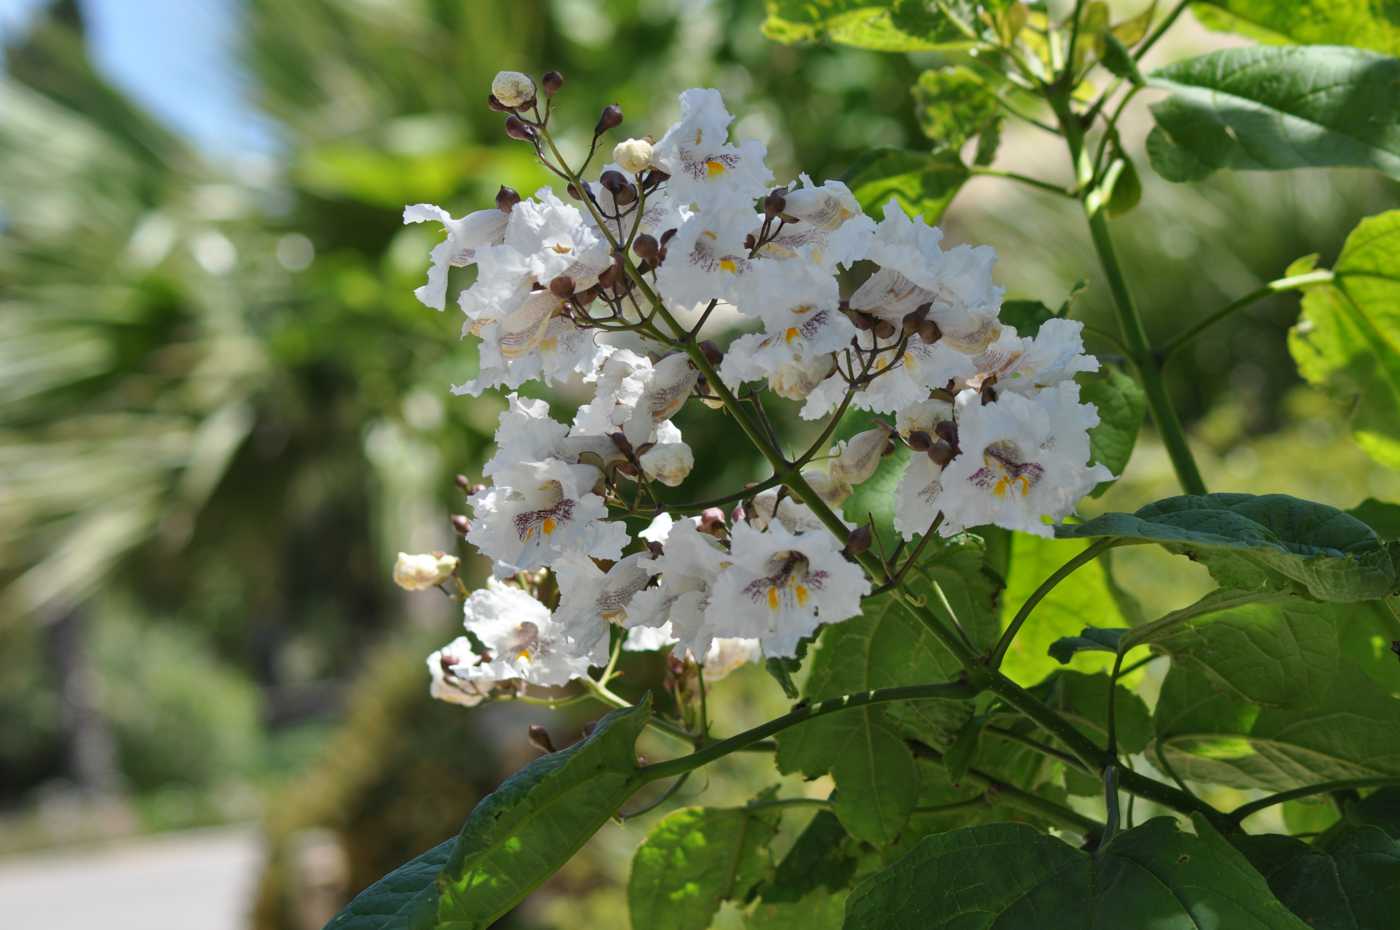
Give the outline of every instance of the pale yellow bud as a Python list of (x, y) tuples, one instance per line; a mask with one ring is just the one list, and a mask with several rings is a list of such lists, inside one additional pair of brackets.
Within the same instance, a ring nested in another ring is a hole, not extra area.
[(491, 89), (494, 97), (504, 106), (512, 108), (523, 106), (535, 98), (536, 92), (533, 80), (526, 74), (514, 71), (500, 71), (493, 80)]
[(437, 586), (452, 576), (459, 564), (459, 558), (439, 552), (424, 554), (409, 554), (400, 552), (393, 569), (393, 581), (404, 590), (415, 591), (423, 590)]
[(613, 150), (613, 161), (625, 172), (632, 174), (638, 174), (650, 167), (653, 155), (653, 145), (649, 140), (632, 138), (618, 143)]

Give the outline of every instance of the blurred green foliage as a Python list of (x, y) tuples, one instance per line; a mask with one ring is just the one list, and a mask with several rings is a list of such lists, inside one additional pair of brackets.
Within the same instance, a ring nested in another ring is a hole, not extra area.
[[(63, 618), (83, 617), (125, 784), (138, 791), (208, 789), (229, 778), (264, 779), (281, 751), (270, 735), (297, 719), (338, 719), (348, 684), (358, 681), (345, 724), (314, 769), (268, 807), (271, 860), (257, 915), (261, 928), (299, 926), (286, 900), (298, 835), (330, 828), (348, 848), (351, 887), (360, 887), (450, 833), (480, 795), (521, 762), (523, 722), (503, 744), (500, 723), (517, 709), (492, 707), (471, 715), (427, 701), (421, 653), (452, 636), (459, 620), (445, 599), (405, 599), (387, 583), (394, 551), (453, 547), (445, 515), (462, 507), (450, 475), (479, 468), (502, 401), (450, 397), (447, 386), (470, 377), (475, 361), (453, 311), (436, 315), (413, 300), (435, 231), (400, 224), (403, 203), (433, 200), (457, 213), (483, 206), (502, 182), (528, 192), (550, 180), (483, 104), (490, 77), (499, 68), (564, 71), (564, 144), (581, 148), (602, 104), (620, 102), (631, 134), (662, 133), (685, 86), (720, 87), (745, 134), (766, 139), (776, 176), (840, 177), (870, 147), (926, 148), (910, 89), (941, 57), (774, 45), (761, 35), (762, 5), (742, 0), (242, 0), (242, 64), (253, 101), (277, 128), (275, 155), (211, 160), (144, 113), (93, 70), (72, 2), (6, 50), (8, 74), (0, 86), (0, 587), (0, 803), (17, 801), (70, 772), (50, 632)], [(1118, 225), (1119, 248), (1154, 332), (1172, 332), (1280, 273), (1295, 256), (1319, 251), (1328, 264), (1357, 218), (1400, 201), (1394, 183), (1346, 172), (1215, 177), (1195, 191), (1164, 190), (1144, 171), (1146, 222)], [(1349, 507), (1368, 494), (1396, 499), (1395, 480), (1354, 452), (1320, 395), (1300, 388), (1282, 336), (1296, 316), (1296, 298), (1279, 297), (1218, 327), (1175, 360), (1170, 381), (1216, 488), (1280, 490)], [(1107, 300), (1073, 206), (978, 178), (959, 193), (945, 219), (950, 240), (995, 244), (1008, 294), (1058, 305), (1078, 277), (1092, 278), (1074, 313), (1110, 330)], [(580, 913), (620, 920), (620, 876), (636, 836), (603, 837), (555, 880), (572, 904), (540, 895), (522, 922), (577, 927)], [(688, 412), (681, 422), (698, 456), (694, 497), (761, 475), (726, 449), (722, 416)], [(1128, 475), (1096, 506), (1127, 509), (1172, 487), (1165, 459), (1147, 438)], [(734, 727), (782, 702), (773, 683), (757, 672), (733, 686)], [(1191, 591), (1191, 582), (1127, 560), (1124, 580), (1169, 602)], [(707, 783), (706, 803), (762, 787), (739, 774)], [(1038, 138), (1008, 130), (1002, 156), (1037, 160)], [(795, 409), (784, 404), (780, 424), (795, 431)], [(1251, 236), (1236, 236), (1237, 217), (1249, 215)]]

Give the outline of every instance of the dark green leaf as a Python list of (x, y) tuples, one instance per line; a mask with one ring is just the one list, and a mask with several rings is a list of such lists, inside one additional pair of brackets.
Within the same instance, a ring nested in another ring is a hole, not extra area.
[(1055, 318), (1056, 314), (1040, 301), (1029, 299), (1016, 299), (1003, 301), (999, 316), (1001, 322), (1016, 329), (1018, 335), (1022, 337), (1034, 337), (1043, 323)]
[(993, 90), (987, 86), (986, 81), (968, 67), (959, 65), (923, 71), (912, 89), (916, 116), (925, 135), (933, 141), (935, 150), (956, 155), (967, 141), (981, 133), (998, 119), (1000, 108)]
[(1397, 917), (1396, 904), (1400, 899), (1400, 843), (1376, 827), (1346, 828), (1326, 850), (1281, 835), (1240, 836), (1235, 842), (1267, 881), (1275, 896), (1314, 930), (1392, 930)]
[(870, 151), (855, 163), (848, 172), (845, 179), (853, 194), (866, 212), (879, 216), (888, 200), (895, 199), (911, 216), (920, 216), (931, 224), (936, 224), (946, 208), (968, 176), (967, 170), (956, 158), (891, 148), (879, 148)]
[(988, 721), (988, 717), (981, 715), (975, 715), (967, 720), (958, 732), (944, 754), (943, 760), (949, 782), (954, 785), (960, 784), (967, 772), (977, 751), (982, 730)]
[(896, 52), (930, 51), (958, 47), (967, 44), (968, 39), (951, 21), (931, 5), (917, 0), (767, 0), (767, 18), (762, 29), (768, 38), (783, 43), (829, 41), (877, 51)]
[(1154, 168), (1170, 181), (1193, 180), (1218, 169), (1269, 170), (1331, 166), (1369, 167), (1400, 178), (1400, 110), (1393, 102), (1400, 91), (1400, 60), (1356, 49), (1329, 46), (1232, 48), (1171, 64), (1154, 72), (1149, 83), (1172, 94), (1150, 107), (1157, 124), (1149, 139), (1149, 155)]
[(326, 926), (325, 930), (425, 930), (436, 925), (438, 891), (435, 880), (446, 863), (457, 840), (453, 837), (396, 869), (360, 893)]
[(1116, 654), (1122, 637), (1131, 631), (1127, 628), (1099, 628), (1089, 627), (1083, 629), (1078, 636), (1064, 637), (1052, 642), (1048, 649), (1048, 654), (1062, 664), (1067, 664), (1075, 654), (1084, 651), (1100, 651)]
[[(1108, 699), (1111, 679), (1104, 673), (1087, 674), (1061, 669), (1031, 690), (1038, 696), (1101, 746), (1107, 743)], [(1112, 687), (1115, 697), (1115, 726), (1118, 747), (1125, 753), (1132, 754), (1142, 751), (1152, 739), (1152, 722), (1147, 706), (1137, 694), (1119, 684)]]
[(1283, 495), (1219, 494), (1167, 498), (1149, 505), (1132, 514), (1108, 513), (1082, 524), (1057, 526), (1057, 536), (1068, 538), (1115, 537), (1155, 542), (1167, 549), (1204, 563), (1221, 586), (1244, 591), (1271, 589), (1288, 590), (1300, 585), (1316, 599), (1335, 601), (1359, 601), (1384, 596), (1395, 584), (1395, 569), (1386, 550), (1370, 527), (1336, 508)]
[(1372, 528), (1382, 540), (1389, 541), (1400, 540), (1400, 504), (1383, 501), (1373, 498), (1367, 498), (1347, 512)]
[(747, 917), (746, 925), (754, 930), (839, 930), (843, 918), (845, 901), (858, 864), (849, 846), (851, 841), (837, 818), (829, 811), (820, 811), (811, 820), (779, 864), (771, 881), (763, 886), (759, 900)]
[[(1081, 387), (1080, 402), (1093, 404), (1098, 410), (1100, 423), (1089, 431), (1092, 461), (1105, 466), (1116, 476), (1121, 475), (1130, 458), (1145, 417), (1146, 407), (1145, 395), (1135, 379), (1115, 366), (1105, 364), (1098, 373), (1083, 373), (1076, 378)], [(1095, 488), (1090, 496), (1099, 497), (1114, 481), (1104, 481)]]
[(1143, 86), (1146, 82), (1132, 54), (1121, 40), (1111, 31), (1105, 31), (1102, 36), (1104, 46), (1101, 61), (1105, 68), (1115, 75), (1129, 81), (1134, 85)]
[[(830, 772), (837, 785), (835, 812), (850, 834), (873, 843), (888, 843), (897, 836), (915, 802), (919, 782), (912, 754), (905, 744), (903, 732), (943, 746), (971, 712), (965, 702), (934, 700), (897, 705), (868, 705), (819, 718), (780, 733), (777, 761), (781, 770), (816, 777)], [(861, 617), (825, 628), (820, 635), (803, 694), (811, 702), (874, 688), (950, 680), (958, 672), (958, 662), (890, 596), (873, 600)], [(888, 708), (898, 706), (897, 718)]]
[[(1376, 790), (1360, 800), (1346, 804), (1343, 826), (1372, 826), (1380, 829), (1393, 839), (1400, 840), (1400, 787), (1387, 787)], [(1330, 837), (1322, 837), (1317, 841), (1321, 845), (1326, 845)]]
[[(1352, 430), (1357, 441), (1374, 459), (1391, 468), (1400, 468), (1400, 211), (1392, 211), (1364, 219), (1349, 236), (1335, 265), (1331, 283), (1308, 288), (1303, 298), (1301, 320), (1289, 333), (1289, 348), (1303, 378), (1353, 405)], [(1391, 99), (1400, 96), (1398, 87)]]
[(1262, 42), (1328, 45), (1347, 45), (1400, 55), (1400, 20), (1393, 3), (1350, 0), (1200, 0), (1191, 7), (1197, 19), (1208, 28), (1242, 34)]
[(1205, 822), (1196, 822), (1197, 835), (1181, 832), (1170, 818), (1159, 818), (1119, 834), (1095, 857), (1025, 825), (992, 824), (925, 837), (907, 856), (858, 885), (848, 903), (845, 930), (1089, 930), (1205, 930), (1306, 930), (1306, 926), (1276, 900), (1262, 877)]
[(564, 750), (541, 757), (511, 777), (477, 805), (463, 827), (451, 856), (439, 878), (438, 920), (443, 926), (457, 928), (484, 928), (503, 915), (566, 862), (618, 809), (639, 784), (634, 744), (651, 715), (649, 697), (637, 705), (607, 714), (587, 738)]
[(628, 887), (628, 899), (632, 925), (637, 930), (706, 930), (723, 900), (742, 899), (771, 869), (769, 845), (777, 831), (779, 808), (716, 809), (693, 807), (672, 812), (653, 829), (634, 856)]
[(1106, 199), (1103, 206), (1108, 216), (1112, 218), (1118, 218), (1128, 213), (1140, 202), (1142, 191), (1141, 182), (1131, 159), (1127, 154), (1119, 151), (1107, 170), (1103, 184), (1103, 192)]
[[(1111, 626), (1123, 623), (1123, 617), (1101, 558), (1079, 568), (1069, 580), (1056, 586), (1035, 608), (1030, 621), (1023, 627), (1009, 649), (1002, 667), (1003, 672), (1021, 684), (1032, 685), (1044, 679), (1059, 667), (1050, 654), (1051, 644), (1080, 632), (1086, 625)], [(1019, 533), (1014, 535), (1010, 575), (1003, 601), (1003, 620), (1005, 624), (1048, 576), (1085, 548), (1087, 544), (1043, 538)], [(1081, 654), (1075, 666), (1082, 671), (1106, 670), (1112, 667), (1112, 657), (1089, 652)]]

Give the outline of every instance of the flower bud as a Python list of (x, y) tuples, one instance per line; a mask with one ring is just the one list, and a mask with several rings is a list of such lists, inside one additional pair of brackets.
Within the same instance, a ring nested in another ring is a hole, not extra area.
[(418, 591), (434, 587), (450, 578), (458, 568), (459, 560), (455, 557), (439, 552), (411, 555), (400, 551), (393, 569), (393, 580), (401, 588), (411, 591)]
[(552, 97), (561, 89), (564, 84), (564, 77), (558, 70), (552, 70), (543, 74), (541, 82), (546, 95)]
[(868, 331), (876, 325), (877, 321), (875, 317), (858, 311), (854, 311), (850, 313), (850, 318), (854, 326), (861, 331)]
[(701, 532), (713, 535), (719, 535), (725, 528), (725, 515), (722, 509), (717, 507), (710, 507), (701, 512), (698, 528)]
[(716, 343), (712, 340), (704, 340), (700, 342), (699, 347), (707, 360), (711, 365), (718, 366), (723, 361), (723, 354)]
[(869, 525), (862, 525), (851, 531), (848, 537), (845, 548), (846, 552), (853, 556), (858, 556), (870, 548), (873, 538)]
[(578, 188), (575, 184), (571, 183), (566, 186), (566, 192), (571, 199), (580, 200), (582, 199), (582, 195)]
[(470, 523), (468, 519), (465, 515), (457, 514), (451, 517), (451, 524), (456, 532), (464, 536), (470, 531)]
[(613, 150), (613, 161), (619, 165), (625, 172), (635, 175), (640, 174), (650, 166), (653, 155), (653, 146), (650, 140), (631, 138), (617, 144)]
[(643, 180), (643, 190), (649, 192), (659, 185), (670, 178), (669, 174), (657, 168), (652, 168), (646, 175)]
[(615, 170), (607, 170), (602, 173), (600, 177), (600, 184), (610, 193), (615, 195), (620, 191), (629, 186), (629, 181), (622, 173)]
[(596, 125), (594, 135), (598, 136), (622, 124), (623, 120), (623, 111), (617, 104), (609, 104), (602, 111)]
[(462, 492), (467, 492), (471, 485), (470, 480), (464, 474), (458, 474), (454, 476), (454, 483)]
[(637, 256), (654, 264), (659, 252), (659, 245), (654, 236), (643, 233), (637, 236), (633, 243), (633, 250)]
[(616, 448), (625, 455), (631, 455), (633, 448), (631, 443), (623, 432), (620, 431), (609, 434), (609, 438)]
[(505, 120), (506, 134), (511, 138), (520, 141), (533, 141), (535, 136), (535, 130), (517, 116), (513, 114)]
[(534, 82), (528, 75), (514, 71), (500, 71), (493, 80), (491, 88), (492, 96), (504, 106), (513, 109), (528, 105), (534, 100), (536, 93)]
[(958, 430), (955, 422), (951, 420), (945, 420), (936, 424), (934, 428), (935, 434), (955, 449), (958, 447)]
[(830, 474), (833, 479), (850, 486), (855, 486), (869, 479), (878, 467), (890, 437), (890, 430), (882, 424), (856, 435), (846, 442), (837, 445), (839, 452), (829, 465)]
[(874, 323), (873, 330), (876, 337), (882, 339), (888, 339), (895, 335), (896, 330), (894, 324), (886, 320), (880, 319)]
[(542, 725), (532, 724), (528, 728), (528, 740), (532, 746), (547, 754), (554, 753), (556, 749), (548, 732)]
[(933, 441), (926, 453), (930, 460), (941, 467), (946, 466), (957, 455), (954, 447), (943, 439), (938, 439)]
[(503, 104), (496, 98), (494, 94), (489, 94), (487, 100), (487, 105), (491, 110), (499, 112), (510, 112), (510, 109)]
[(913, 336), (918, 333), (922, 324), (931, 308), (931, 304), (925, 303), (903, 317), (901, 324), (902, 331), (905, 336)]
[(638, 461), (644, 473), (650, 478), (670, 487), (678, 486), (684, 481), (694, 466), (694, 456), (689, 446), (682, 442), (657, 444), (640, 456)]
[(910, 448), (916, 451), (925, 452), (932, 446), (933, 439), (928, 433), (921, 430), (917, 430), (910, 433), (907, 440)]
[(928, 319), (924, 319), (919, 325), (918, 331), (919, 337), (925, 344), (931, 344), (937, 342), (942, 336), (941, 330), (935, 321)]
[(774, 217), (783, 213), (786, 207), (786, 191), (782, 188), (773, 189), (764, 199), (763, 208), (766, 216), (770, 218)]
[(509, 213), (513, 208), (517, 204), (521, 201), (520, 195), (513, 189), (505, 186), (501, 186), (496, 195), (496, 207), (503, 212)]
[(566, 300), (572, 296), (575, 290), (575, 283), (572, 278), (566, 275), (560, 275), (552, 280), (549, 285), (549, 289), (553, 295), (561, 300)]
[(778, 396), (792, 400), (803, 400), (832, 373), (833, 357), (830, 353), (809, 358), (798, 359), (781, 367), (767, 378), (769, 386)]

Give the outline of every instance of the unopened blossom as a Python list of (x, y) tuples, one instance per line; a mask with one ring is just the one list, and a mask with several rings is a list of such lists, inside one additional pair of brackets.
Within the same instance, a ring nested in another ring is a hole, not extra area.
[(654, 148), (652, 142), (647, 139), (630, 138), (617, 144), (613, 150), (613, 160), (623, 171), (629, 174), (638, 174), (652, 166)]
[(792, 533), (775, 521), (762, 532), (740, 522), (731, 531), (731, 565), (718, 576), (706, 613), (706, 625), (720, 635), (758, 639), (766, 657), (795, 657), (799, 640), (812, 635), (821, 624), (838, 622), (860, 614), (860, 599), (870, 591), (870, 584), (860, 568), (844, 559), (834, 536), (827, 532)]
[(476, 262), (478, 251), (499, 244), (503, 241), (510, 214), (495, 208), (473, 212), (461, 218), (454, 218), (439, 206), (432, 204), (416, 204), (404, 207), (403, 220), (405, 224), (437, 221), (443, 225), (447, 233), (447, 238), (432, 249), (427, 283), (414, 290), (415, 297), (426, 306), (438, 310), (444, 310), (449, 267), (466, 267)]
[(840, 483), (853, 487), (869, 479), (878, 467), (889, 443), (891, 431), (883, 425), (860, 432), (848, 440), (840, 442), (833, 450), (834, 456), (829, 465), (829, 473), (832, 479)]
[(777, 395), (786, 399), (801, 401), (805, 399), (831, 375), (835, 364), (833, 355), (827, 354), (796, 359), (780, 367), (767, 377), (769, 388)]
[(487, 586), (472, 593), (464, 603), (464, 623), (467, 629), (487, 650), (484, 665), (492, 675), (501, 680), (516, 678), (531, 684), (546, 686), (559, 686), (587, 674), (590, 664), (596, 664), (600, 658), (571, 636), (568, 630), (557, 621), (546, 606), (527, 593), (493, 578), (487, 580)]
[(639, 456), (639, 464), (647, 477), (670, 487), (680, 486), (694, 467), (694, 456), (690, 447), (683, 442), (663, 442), (656, 444)]
[(711, 683), (721, 680), (744, 665), (759, 662), (763, 657), (761, 643), (755, 638), (723, 637), (715, 639), (700, 663), (702, 667), (702, 676), (706, 682)]
[(607, 505), (591, 488), (601, 474), (591, 465), (572, 465), (554, 458), (539, 462), (526, 462), (497, 476), (497, 484), (469, 497), (468, 502), (475, 510), (467, 540), (495, 561), (498, 577), (547, 566), (569, 551), (602, 559), (618, 559), (628, 539), (623, 523), (605, 521)]
[(955, 403), (959, 454), (943, 469), (936, 505), (946, 516), (942, 531), (946, 536), (974, 525), (991, 524), (1048, 537), (1053, 535), (1047, 520), (1058, 521), (1072, 512), (1079, 500), (1099, 483), (1113, 477), (1105, 466), (1088, 464), (1091, 456), (1087, 430), (1099, 423), (1095, 407), (1079, 403), (1079, 386), (1072, 381), (1064, 381), (1028, 397), (1008, 392), (988, 405), (975, 390), (960, 392)]
[(491, 87), (491, 94), (503, 105), (510, 108), (517, 108), (530, 103), (537, 96), (534, 81), (526, 74), (515, 71), (500, 71), (494, 77)]
[(736, 146), (728, 143), (728, 128), (733, 119), (726, 109), (718, 90), (697, 88), (685, 91), (680, 95), (681, 117), (655, 145), (652, 162), (670, 175), (669, 184), (681, 203), (748, 205), (766, 192), (772, 175), (765, 163), (766, 148), (757, 140), (747, 140)]
[(419, 554), (410, 554), (399, 552), (393, 570), (393, 580), (401, 588), (411, 591), (417, 591), (435, 587), (450, 578), (458, 568), (459, 562), (457, 557), (438, 552)]

